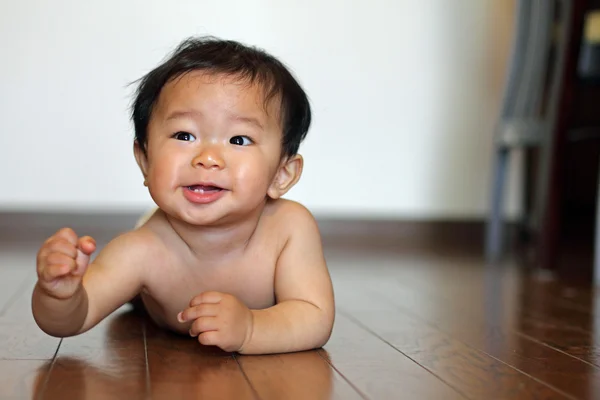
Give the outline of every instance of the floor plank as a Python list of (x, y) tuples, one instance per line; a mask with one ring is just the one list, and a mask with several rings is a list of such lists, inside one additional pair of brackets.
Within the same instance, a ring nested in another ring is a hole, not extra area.
[(24, 316), (24, 319), (17, 322), (8, 322), (4, 321), (0, 322), (0, 360), (49, 360), (54, 356), (60, 340), (49, 336), (39, 329), (32, 317), (28, 318)]
[(28, 284), (31, 272), (21, 268), (10, 268), (0, 265), (2, 269), (2, 278), (0, 281), (0, 316), (1, 318), (26, 289), (26, 285)]
[(55, 399), (76, 398), (177, 399), (200, 398), (269, 399), (273, 398), (366, 399), (413, 398), (417, 399), (542, 398), (600, 399), (600, 292), (532, 276), (518, 265), (508, 263), (497, 268), (488, 267), (479, 256), (427, 242), (418, 251), (392, 246), (394, 240), (382, 244), (354, 241), (350, 247), (344, 240), (326, 250), (335, 285), (338, 314), (332, 338), (322, 350), (270, 356), (238, 356), (200, 345), (193, 338), (171, 334), (158, 329), (147, 318), (124, 307), (88, 333), (61, 341), (43, 334), (31, 317), (30, 298), (35, 279), (34, 262), (37, 243), (0, 244), (0, 335), (0, 398)]
[(4, 400), (8, 400), (37, 399), (40, 392), (45, 382), (46, 371), (48, 370), (50, 362), (39, 360), (0, 360), (0, 398)]
[[(532, 279), (513, 267), (490, 272), (498, 283), (485, 285), (485, 268), (473, 268), (465, 269), (462, 265), (449, 268), (441, 268), (436, 275), (441, 279), (445, 279), (445, 285), (434, 284), (414, 275), (411, 281), (411, 285), (418, 287), (437, 299), (433, 301), (456, 305), (451, 311), (460, 310), (480, 320), (486, 320), (488, 324), (501, 325), (505, 331), (515, 332), (529, 340), (554, 349), (564, 354), (543, 357), (555, 361), (554, 365), (562, 366), (561, 373), (587, 371), (584, 375), (591, 384), (594, 393), (600, 393), (600, 386), (597, 369), (591, 368), (564, 359), (570, 356), (600, 368), (600, 349), (598, 345), (600, 338), (600, 317), (595, 316), (597, 308), (590, 307), (585, 311), (571, 309), (564, 300), (577, 294), (586, 293), (585, 289), (574, 289), (564, 284)], [(505, 309), (504, 318), (490, 319), (487, 310), (501, 310)], [(539, 346), (524, 343), (520, 348), (530, 352)], [(462, 294), (460, 282), (469, 287), (469, 291)], [(568, 383), (574, 387), (586, 388), (590, 385), (583, 385)], [(506, 312), (511, 314), (509, 319)]]
[[(593, 365), (596, 369), (600, 368), (600, 337), (598, 337), (598, 333), (594, 334), (577, 330), (570, 326), (551, 324), (540, 321), (536, 321), (529, 319), (523, 319), (519, 324), (519, 331), (527, 338), (554, 349), (572, 357)], [(598, 393), (600, 396), (600, 389)]]
[(193, 338), (183, 335), (178, 335), (163, 331), (152, 325), (148, 325), (146, 337), (147, 349), (149, 389), (152, 399), (237, 399), (241, 400), (258, 398), (243, 373), (238, 363), (232, 354), (223, 352), (217, 348), (202, 346)]
[[(13, 280), (15, 292), (5, 304), (3, 312), (0, 316), (0, 360), (12, 359), (27, 360), (49, 360), (54, 356), (60, 340), (49, 336), (39, 329), (31, 313), (31, 294), (33, 289), (31, 275), (21, 270), (15, 274), (15, 270), (0, 270), (0, 286), (10, 282), (10, 277), (18, 276), (20, 278)], [(5, 281), (4, 276), (9, 278)]]
[(146, 398), (148, 385), (146, 371), (146, 361), (143, 328), (143, 320), (137, 315), (128, 311), (128, 307), (123, 307), (91, 330), (78, 336), (63, 339), (51, 368), (48, 373), (46, 385), (42, 394), (44, 399), (89, 398), (101, 399), (122, 398), (133, 400)]
[[(597, 368), (538, 342), (530, 340), (520, 333), (523, 323), (517, 292), (519, 287), (517, 275), (511, 276), (512, 271), (507, 271), (505, 275), (499, 276), (492, 275), (494, 279), (487, 286), (482, 268), (475, 269), (465, 268), (462, 272), (447, 265), (438, 271), (435, 278), (422, 279), (427, 273), (416, 274), (411, 267), (381, 270), (379, 275), (370, 285), (372, 295), (385, 298), (404, 312), (417, 316), (440, 330), (474, 348), (490, 355), (524, 373), (576, 398), (597, 398), (600, 394), (600, 374)], [(597, 347), (589, 346), (593, 353), (597, 352)], [(554, 331), (540, 329), (548, 334)], [(363, 287), (367, 278), (362, 277)]]
[(301, 400), (307, 399), (322, 400), (330, 399), (343, 400), (362, 399), (361, 395), (331, 367), (327, 361), (329, 356), (326, 351), (308, 351), (296, 353), (255, 356), (238, 356), (238, 360), (244, 372), (260, 398), (264, 400), (274, 400), (278, 399)]
[(412, 316), (381, 299), (364, 292), (358, 287), (346, 287), (336, 291), (339, 301), (343, 304), (342, 308), (349, 318), (359, 321), (360, 324), (433, 373), (445, 382), (470, 399), (495, 398), (509, 398), (513, 399), (528, 398), (574, 398), (559, 390), (539, 381), (517, 370), (484, 352), (471, 347), (418, 318)]
[(12, 297), (9, 304), (6, 305), (4, 311), (0, 316), (0, 321), (18, 321), (32, 315), (31, 306), (31, 299), (36, 281), (35, 274), (28, 273), (21, 282), (17, 289), (16, 293)]
[(375, 336), (342, 315), (338, 314), (331, 340), (324, 346), (334, 367), (363, 394), (370, 398), (377, 399), (397, 398), (400, 396), (413, 399), (461, 399), (466, 398), (425, 369)]

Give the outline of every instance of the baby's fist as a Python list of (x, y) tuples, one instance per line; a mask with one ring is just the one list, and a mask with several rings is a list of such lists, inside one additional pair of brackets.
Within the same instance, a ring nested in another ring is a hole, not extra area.
[(253, 329), (253, 315), (250, 309), (233, 295), (213, 291), (200, 294), (192, 299), (188, 308), (181, 312), (178, 316), (178, 320), (183, 323), (193, 321), (189, 331), (191, 336), (197, 337), (200, 344), (218, 346), (223, 350), (229, 352), (241, 351), (251, 338)]
[(66, 299), (71, 297), (77, 291), (89, 262), (90, 256), (96, 249), (96, 244), (93, 238), (86, 236), (79, 239), (75, 232), (69, 228), (63, 228), (45, 241), (38, 252), (37, 257), (37, 266), (38, 284), (48, 295), (60, 299)]

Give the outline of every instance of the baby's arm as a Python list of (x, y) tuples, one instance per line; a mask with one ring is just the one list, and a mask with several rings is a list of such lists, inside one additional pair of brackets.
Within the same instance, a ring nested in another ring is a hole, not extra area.
[[(136, 231), (126, 233), (114, 239), (100, 252), (95, 260), (87, 266), (87, 260), (81, 261), (81, 241), (71, 229), (63, 229), (44, 244), (38, 255), (38, 281), (34, 289), (32, 300), (32, 311), (38, 326), (49, 335), (60, 337), (73, 336), (89, 330), (104, 318), (138, 293), (143, 285), (143, 268), (149, 252), (145, 236)], [(78, 253), (77, 263), (72, 256)], [(77, 271), (78, 267), (84, 271)]]
[(252, 310), (253, 318), (253, 329), (249, 340), (239, 352), (245, 354), (290, 352), (306, 350), (321, 347), (328, 341), (333, 326), (335, 311), (333, 291), (330, 277), (323, 254), (320, 235), (317, 224), (311, 214), (302, 205), (294, 204), (287, 222), (291, 228), (291, 234), (279, 258), (276, 269), (275, 284), (276, 305), (265, 310)]

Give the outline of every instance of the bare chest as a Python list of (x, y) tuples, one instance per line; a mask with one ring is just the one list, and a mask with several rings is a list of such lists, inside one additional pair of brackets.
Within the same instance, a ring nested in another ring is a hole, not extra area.
[(274, 279), (276, 256), (257, 255), (237, 258), (220, 264), (196, 262), (193, 266), (183, 262), (174, 262), (169, 265), (157, 265), (141, 295), (143, 301), (147, 311), (156, 322), (173, 330), (184, 333), (188, 331), (189, 327), (178, 322), (176, 317), (178, 313), (187, 307), (192, 298), (206, 291), (216, 291), (234, 295), (251, 309), (260, 309), (272, 306), (275, 302), (274, 289)]

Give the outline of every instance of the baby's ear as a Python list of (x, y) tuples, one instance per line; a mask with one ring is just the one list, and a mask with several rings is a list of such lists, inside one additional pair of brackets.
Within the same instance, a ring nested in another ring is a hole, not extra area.
[(134, 155), (137, 163), (143, 175), (144, 179), (144, 185), (147, 186), (147, 178), (148, 162), (146, 154), (136, 139), (134, 142)]
[(288, 191), (299, 181), (303, 168), (303, 160), (302, 156), (297, 154), (285, 160), (280, 167), (271, 184), (267, 192), (268, 196), (273, 199), (277, 199), (284, 195)]

